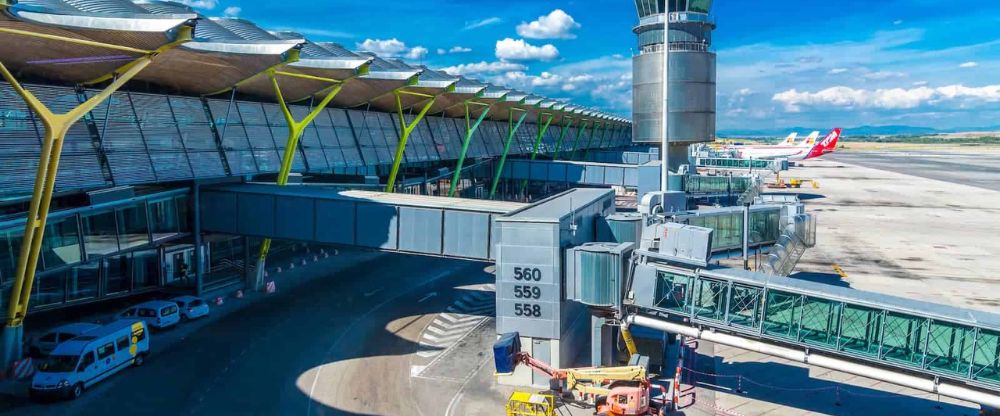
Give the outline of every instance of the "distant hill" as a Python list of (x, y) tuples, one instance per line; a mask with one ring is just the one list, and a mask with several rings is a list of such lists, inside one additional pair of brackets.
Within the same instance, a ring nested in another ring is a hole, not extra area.
[[(920, 135), (950, 133), (969, 131), (995, 131), (1000, 130), (1000, 126), (979, 127), (973, 128), (938, 129), (926, 127), (899, 125), (871, 126), (861, 126), (844, 128), (844, 135), (848, 137), (853, 136), (898, 135)], [(800, 136), (806, 135), (813, 130), (817, 130), (824, 134), (831, 128), (792, 127), (783, 129), (763, 129), (759, 130), (745, 129), (727, 129), (716, 132), (721, 137), (783, 137), (793, 131), (798, 132)]]

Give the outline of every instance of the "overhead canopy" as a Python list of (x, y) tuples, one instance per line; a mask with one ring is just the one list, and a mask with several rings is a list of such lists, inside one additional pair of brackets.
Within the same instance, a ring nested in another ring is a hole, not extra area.
[[(561, 104), (549, 98), (519, 92), (392, 59), (383, 59), (369, 52), (353, 52), (336, 43), (312, 42), (295, 32), (270, 32), (247, 20), (235, 18), (209, 18), (178, 2), (157, 0), (0, 0), (0, 56), (5, 64), (16, 73), (68, 83), (84, 84), (104, 79), (133, 60), (175, 40), (182, 25), (194, 26), (193, 40), (181, 46), (163, 52), (153, 64), (143, 70), (135, 79), (166, 87), (181, 94), (210, 95), (236, 89), (242, 94), (273, 101), (277, 98), (268, 74), (276, 73), (285, 101), (294, 102), (323, 96), (339, 81), (351, 79), (329, 105), (350, 108), (365, 106), (381, 111), (396, 111), (396, 91), (404, 92), (399, 98), (403, 108), (408, 111), (436, 97), (428, 113), (464, 117), (464, 102), (468, 100), (494, 105), (487, 118), (507, 121), (511, 107), (532, 112), (531, 123), (539, 112), (553, 113), (555, 123), (584, 109)], [(591, 110), (586, 117), (623, 123), (628, 121)], [(12, 31), (18, 31), (76, 39), (76, 44)], [(119, 46), (110, 48), (86, 42), (100, 42)]]
[[(431, 108), (428, 113), (431, 114), (440, 114), (453, 107), (462, 107), (461, 110), (464, 111), (463, 103), (467, 100), (479, 98), (487, 88), (487, 84), (459, 76), (457, 81), (454, 85), (453, 91), (440, 95)], [(426, 70), (426, 66), (421, 68)]]
[[(192, 13), (153, 15), (133, 3), (123, 0), (60, 1), (56, 0), (24, 0), (10, 6), (0, 6), (0, 30), (0, 52), (4, 65), (16, 73), (71, 83), (83, 83), (103, 77), (143, 55), (175, 40), (181, 26), (190, 24), (198, 16)], [(109, 48), (79, 42), (73, 43), (55, 39), (12, 33), (10, 31), (59, 36), (85, 42), (98, 42), (121, 46), (119, 48)]]
[[(468, 85), (483, 85), (484, 87), (476, 96), (468, 98), (478, 103), (487, 104), (495, 106), (496, 103), (505, 101), (511, 90), (486, 83), (481, 82), (463, 77), (459, 84), (464, 82)], [(443, 109), (443, 114), (449, 117), (454, 117), (458, 118), (465, 116), (463, 102), (454, 102), (449, 106)], [(472, 114), (480, 114), (481, 108), (470, 109)], [(458, 86), (455, 93), (445, 95), (446, 97), (461, 93)], [(496, 110), (491, 108), (489, 115), (494, 115)]]
[[(288, 62), (273, 69), (282, 91), (283, 98), (289, 102), (302, 101), (314, 96), (323, 95), (338, 82), (346, 80), (362, 74), (366, 71), (370, 59), (353, 55), (339, 55), (313, 42), (306, 40), (300, 34), (292, 32), (268, 32), (245, 20), (239, 19), (223, 19), (218, 21), (237, 34), (246, 38), (276, 41), (290, 41), (297, 42), (297, 48)], [(239, 92), (275, 100), (278, 99), (271, 80), (267, 73), (259, 73), (238, 85)]]
[[(245, 39), (222, 25), (217, 20), (199, 16), (192, 41), (163, 54), (152, 67), (142, 72), (137, 78), (191, 94), (204, 95), (227, 91), (238, 83), (291, 58), (291, 51), (304, 41), (301, 37), (297, 39)], [(183, 13), (193, 13), (192, 9), (176, 2), (141, 0), (135, 4), (151, 14), (164, 15)]]

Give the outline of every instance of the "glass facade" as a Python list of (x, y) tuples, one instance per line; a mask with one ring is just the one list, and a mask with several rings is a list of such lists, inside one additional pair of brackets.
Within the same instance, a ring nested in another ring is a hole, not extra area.
[(84, 242), (88, 259), (99, 258), (119, 251), (118, 236), (116, 217), (113, 211), (84, 215), (81, 220), (83, 225)]
[[(161, 286), (160, 250), (153, 245), (190, 234), (189, 197), (181, 191), (171, 191), (109, 204), (101, 207), (89, 207), (51, 213), (47, 224), (35, 283), (32, 288), (30, 308), (54, 307), (60, 304), (120, 295)], [(8, 300), (23, 234), (23, 219), (9, 221), (0, 227), (0, 303), (5, 304)]]
[(993, 385), (1000, 385), (1000, 330), (948, 322), (915, 313), (906, 313), (860, 305), (849, 301), (802, 293), (707, 276), (697, 276), (661, 270), (657, 276), (653, 307), (680, 318), (754, 334), (815, 349), (836, 352), (865, 359)]
[[(713, 251), (734, 249), (742, 247), (743, 219), (742, 208), (715, 212), (709, 212), (686, 218), (684, 222), (691, 225), (713, 229)], [(772, 209), (752, 209), (750, 213), (750, 222), (749, 226), (750, 234), (749, 240), (751, 247), (776, 242), (781, 233), (780, 222), (780, 208), (776, 207)]]

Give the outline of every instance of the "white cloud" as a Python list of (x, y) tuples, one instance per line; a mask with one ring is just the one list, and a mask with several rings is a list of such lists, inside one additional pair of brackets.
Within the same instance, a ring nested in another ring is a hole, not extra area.
[(849, 71), (849, 69), (845, 68), (833, 68), (828, 71), (828, 74), (832, 74), (834, 75), (844, 73)]
[(978, 66), (978, 63), (974, 61), (968, 61), (970, 62), (966, 62), (959, 65), (960, 68), (973, 68)]
[(550, 61), (559, 57), (559, 51), (554, 45), (548, 44), (540, 46), (531, 45), (522, 39), (515, 39), (507, 38), (496, 42), (495, 54), (498, 59), (505, 60), (533, 60)]
[(489, 17), (484, 19), (466, 22), (462, 30), (470, 30), (487, 26), (502, 23), (503, 19), (499, 17)]
[(419, 60), (424, 58), (429, 52), (427, 48), (421, 46), (409, 47), (403, 42), (395, 38), (386, 40), (378, 39), (367, 39), (364, 41), (356, 44), (356, 48), (363, 51), (373, 52), (383, 58), (404, 57), (413, 60)]
[(898, 88), (869, 90), (838, 86), (815, 92), (802, 92), (792, 89), (775, 94), (771, 99), (782, 104), (787, 112), (799, 112), (803, 106), (827, 106), (853, 108), (897, 109), (908, 109), (927, 104), (936, 104), (942, 101), (959, 100), (975, 100), (987, 102), (1000, 102), (1000, 85), (992, 85), (981, 87), (967, 87), (963, 85), (951, 85), (937, 88), (922, 86), (908, 89)]
[(928, 82), (926, 81), (917, 81), (912, 83), (913, 86), (924, 86), (928, 85)]
[(470, 48), (459, 46), (455, 46), (449, 49), (438, 48), (436, 51), (438, 55), (453, 54), (463, 53), (467, 53), (473, 50)]
[(895, 25), (899, 25), (905, 22), (902, 20), (896, 20), (892, 22), (894, 26)]
[(405, 55), (406, 58), (413, 60), (420, 60), (424, 58), (429, 52), (427, 48), (420, 46), (416, 46), (409, 50)]
[(205, 9), (214, 9), (219, 3), (215, 0), (180, 0), (181, 3), (191, 7)]
[(560, 9), (555, 9), (547, 15), (540, 16), (537, 20), (530, 22), (523, 22), (517, 26), (516, 30), (519, 36), (531, 39), (572, 39), (576, 37), (571, 31), (582, 26), (575, 21), (573, 17)]
[(241, 7), (235, 6), (231, 6), (224, 9), (224, 15), (228, 17), (233, 17), (238, 16), (241, 11), (242, 11)]
[(518, 63), (506, 62), (492, 62), (480, 61), (482, 62), (465, 64), (443, 68), (443, 71), (452, 75), (462, 75), (485, 74), (505, 72), (516, 71), (523, 71), (527, 69), (527, 66)]
[(871, 80), (883, 80), (893, 78), (901, 77), (905, 77), (907, 74), (901, 72), (887, 71), (879, 71), (875, 72), (870, 72), (863, 75), (864, 78)]

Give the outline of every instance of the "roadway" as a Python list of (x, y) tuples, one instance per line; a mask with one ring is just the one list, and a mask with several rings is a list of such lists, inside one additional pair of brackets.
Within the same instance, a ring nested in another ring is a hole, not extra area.
[(833, 160), (865, 167), (954, 183), (968, 185), (1000, 192), (1000, 153), (992, 152), (981, 153), (971, 152), (917, 151), (865, 151), (863, 152), (839, 152), (824, 157)]
[[(426, 326), (457, 299), (477, 291), (494, 280), (485, 263), (402, 255), (388, 255), (326, 275), (207, 322), (187, 333), (182, 326), (151, 338), (178, 336), (170, 332), (184, 333), (176, 344), (152, 355), (144, 367), (128, 369), (90, 389), (78, 401), (36, 404), (17, 397), (5, 397), (2, 411), (14, 414), (50, 415), (145, 414), (181, 415), (188, 414), (377, 415), (443, 414), (440, 402), (453, 396), (458, 387), (444, 382), (420, 388), (431, 397), (412, 393), (411, 366), (419, 351), (434, 350), (418, 343)], [(484, 300), (494, 302), (491, 292)]]

